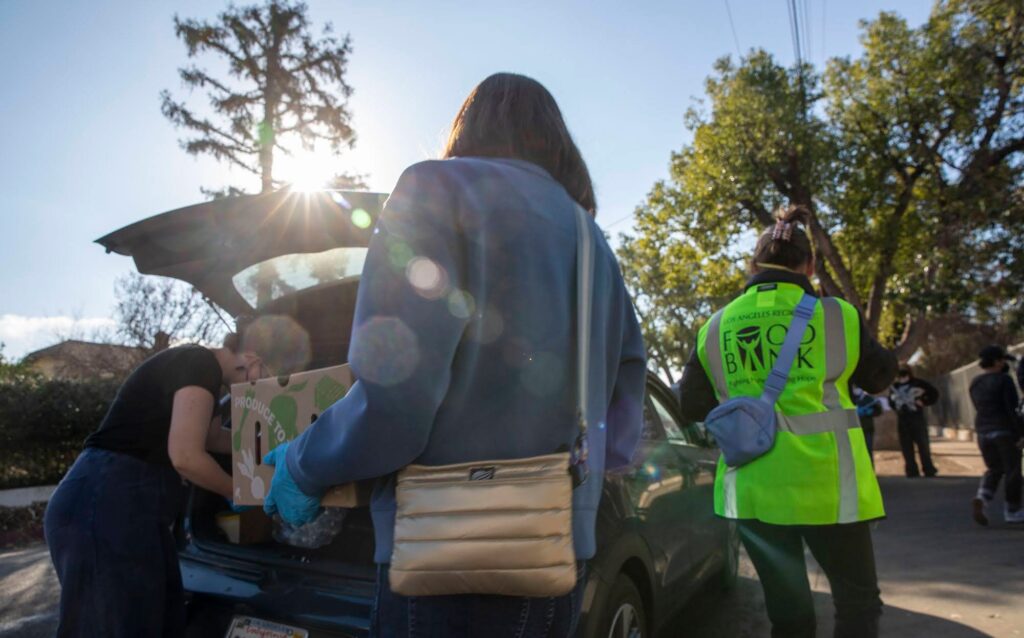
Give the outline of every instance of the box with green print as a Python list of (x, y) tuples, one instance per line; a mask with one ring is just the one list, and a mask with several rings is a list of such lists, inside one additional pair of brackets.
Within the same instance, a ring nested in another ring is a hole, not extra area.
[[(234, 385), (231, 390), (232, 455), (234, 503), (241, 505), (261, 505), (269, 488), (274, 468), (262, 463), (263, 457), (278, 445), (293, 439), (313, 423), (321, 412), (345, 395), (352, 384), (353, 378), (348, 365), (337, 366)], [(354, 507), (368, 504), (367, 492), (356, 484), (348, 484), (334, 487), (322, 499), (323, 505), (338, 507)]]

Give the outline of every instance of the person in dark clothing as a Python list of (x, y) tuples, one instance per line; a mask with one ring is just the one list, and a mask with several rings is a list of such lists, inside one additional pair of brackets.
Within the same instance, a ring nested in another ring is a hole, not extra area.
[[(898, 416), (898, 432), (901, 449), (905, 463), (905, 473), (907, 477), (920, 477), (922, 470), (925, 477), (934, 477), (938, 472), (931, 459), (928, 429), (923, 408), (935, 404), (939, 396), (938, 390), (931, 384), (914, 376), (910, 365), (904, 365), (899, 368), (896, 381), (890, 389), (890, 402)], [(921, 460), (920, 471), (914, 455), (915, 445)]]
[[(1024, 390), (1024, 356), (1022, 356), (1018, 362), (1016, 370), (1017, 387)], [(1024, 419), (1024, 396), (1018, 404), (1017, 413), (1020, 418)]]
[(883, 409), (881, 403), (877, 398), (855, 385), (852, 389), (852, 395), (856, 403), (856, 409), (861, 428), (864, 433), (865, 443), (873, 465), (873, 439), (875, 430), (874, 425), (874, 419), (882, 414)]
[[(816, 624), (814, 606), (806, 571), (805, 544), (825, 571), (832, 588), (836, 618), (834, 634), (837, 638), (870, 638), (878, 635), (882, 607), (869, 522), (884, 515), (878, 486), (859, 469), (868, 465), (849, 389), (842, 387), (847, 380), (869, 391), (883, 391), (896, 373), (898, 359), (871, 337), (860, 314), (850, 305), (824, 296), (815, 303), (820, 318), (806, 342), (808, 362), (813, 359), (814, 347), (831, 336), (842, 344), (817, 369), (809, 363), (797, 374), (790, 374), (775, 410), (782, 424), (772, 450), (741, 467), (730, 467), (720, 458), (715, 485), (715, 514), (735, 520), (740, 538), (750, 557), (762, 584), (773, 637), (798, 638), (814, 636)], [(703, 422), (711, 410), (734, 396), (757, 396), (762, 392), (767, 370), (753, 363), (760, 355), (748, 354), (747, 362), (729, 367), (728, 361), (741, 361), (738, 334), (751, 334), (750, 325), (781, 344), (780, 331), (762, 319), (779, 315), (788, 322), (798, 297), (817, 295), (809, 280), (815, 262), (810, 240), (802, 227), (809, 222), (806, 211), (798, 207), (778, 212), (776, 226), (765, 231), (758, 240), (744, 292), (711, 319), (701, 331), (677, 388), (684, 417)], [(789, 421), (795, 396), (821, 396), (823, 411), (807, 413), (808, 398), (801, 398), (799, 417), (807, 430)], [(839, 322), (826, 320), (830, 308), (848, 309)], [(827, 499), (833, 489), (839, 493), (834, 505)], [(812, 504), (828, 503), (812, 513)], [(856, 360), (845, 357), (844, 346)], [(845, 480), (838, 467), (847, 467)]]
[(44, 520), (45, 537), (61, 587), (58, 636), (183, 636), (185, 617), (184, 595), (175, 542), (171, 531), (184, 497), (182, 478), (231, 500), (233, 480), (206, 451), (230, 452), (230, 436), (213, 425), (215, 400), (223, 386), (257, 377), (263, 368), (256, 354), (240, 351), (236, 335), (230, 335), (222, 348), (210, 349), (193, 345), (170, 348), (145, 359), (124, 381), (99, 427), (85, 442), (85, 447), (48, 502)]
[(1001, 346), (992, 345), (983, 348), (979, 354), (982, 373), (972, 380), (969, 391), (976, 412), (975, 427), (978, 444), (987, 468), (981, 480), (977, 494), (972, 503), (974, 520), (983, 526), (988, 524), (987, 508), (993, 497), (1001, 479), (1005, 479), (1005, 505), (1004, 518), (1007, 523), (1024, 524), (1024, 511), (1021, 507), (1022, 490), (1021, 445), (1024, 441), (1024, 427), (1016, 410), (1019, 398), (1016, 388), (1009, 374), (1009, 361), (1015, 360)]

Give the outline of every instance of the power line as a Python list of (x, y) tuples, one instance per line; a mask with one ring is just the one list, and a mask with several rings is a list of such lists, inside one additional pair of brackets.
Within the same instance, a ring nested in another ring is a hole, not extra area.
[(810, 0), (800, 0), (803, 4), (803, 25), (804, 44), (803, 49), (805, 57), (808, 62), (813, 58), (812, 49), (812, 43), (813, 41), (811, 27), (811, 17)]
[(742, 58), (742, 54), (740, 45), (735, 27), (731, 10), (729, 3), (729, 0), (724, 0), (725, 5), (732, 33), (737, 52), (738, 57)]
[(821, 53), (822, 65), (826, 62), (827, 58), (826, 49), (826, 6), (827, 0), (822, 0), (821, 13)]
[(630, 220), (635, 216), (631, 213), (611, 223), (604, 226), (605, 230), (609, 229), (621, 223)]
[(789, 0), (787, 7), (789, 14), (789, 18), (791, 33), (791, 38), (794, 50), (795, 61), (797, 65), (801, 65), (801, 52), (798, 20), (796, 12), (796, 7), (795, 0)]
[(797, 5), (797, 0), (789, 0), (788, 5), (791, 31), (797, 68), (803, 115), (806, 119), (807, 112), (806, 89), (804, 75), (804, 58), (802, 48), (802, 38), (800, 25), (801, 15)]

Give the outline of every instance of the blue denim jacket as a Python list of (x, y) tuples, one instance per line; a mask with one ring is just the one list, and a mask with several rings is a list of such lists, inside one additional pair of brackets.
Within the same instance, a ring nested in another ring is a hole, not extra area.
[[(476, 158), (458, 158), (418, 163), (404, 172), (385, 206), (372, 239), (359, 288), (349, 359), (358, 382), (289, 447), (286, 463), (299, 487), (310, 493), (350, 481), (379, 477), (372, 501), (377, 563), (390, 562), (394, 525), (394, 473), (412, 462), (430, 465), (545, 455), (572, 443), (576, 436), (576, 235), (574, 205), (566, 191), (540, 167), (525, 161)], [(574, 536), (577, 558), (587, 559), (595, 552), (594, 529), (604, 470), (629, 464), (641, 434), (646, 358), (641, 333), (612, 250), (591, 220), (595, 259), (590, 370), (589, 480), (574, 493)]]

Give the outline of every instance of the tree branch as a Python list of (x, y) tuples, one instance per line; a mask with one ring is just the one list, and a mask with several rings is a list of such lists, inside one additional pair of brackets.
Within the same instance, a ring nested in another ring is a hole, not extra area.
[(772, 225), (774, 222), (772, 215), (762, 204), (751, 199), (741, 199), (739, 203), (741, 207), (752, 215), (755, 221), (763, 227)]
[(844, 298), (843, 292), (830, 273), (820, 252), (815, 255), (815, 273), (826, 296)]

